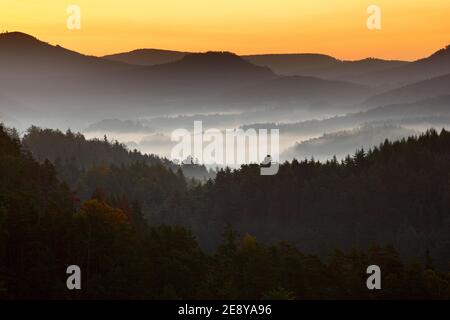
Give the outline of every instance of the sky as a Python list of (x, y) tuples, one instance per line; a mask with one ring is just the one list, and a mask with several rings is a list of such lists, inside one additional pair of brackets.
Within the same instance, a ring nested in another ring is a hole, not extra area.
[[(412, 60), (429, 55), (450, 43), (450, 1), (445, 0), (278, 0), (70, 0), (0, 0), (0, 31), (21, 31), (35, 36), (41, 40), (87, 54), (102, 55), (133, 50), (139, 48), (154, 48), (189, 51), (229, 51), (239, 54), (286, 53), (319, 53), (328, 54), (340, 59), (354, 60), (369, 57), (392, 59)], [(381, 30), (368, 30), (366, 23), (369, 16), (367, 9), (370, 5), (378, 5), (381, 11)], [(67, 7), (72, 4), (80, 7), (81, 28), (73, 30), (67, 29)]]

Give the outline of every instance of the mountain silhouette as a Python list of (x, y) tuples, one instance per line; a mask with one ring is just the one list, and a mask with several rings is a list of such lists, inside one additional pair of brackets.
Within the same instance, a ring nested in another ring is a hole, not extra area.
[(327, 55), (317, 54), (273, 54), (251, 55), (243, 56), (243, 58), (257, 65), (266, 66), (270, 68), (279, 75), (300, 75), (315, 76), (319, 74), (321, 69), (322, 71), (334, 67), (340, 63), (337, 59)]
[[(128, 116), (131, 112), (135, 115), (161, 115), (167, 112), (167, 104), (173, 105), (171, 112), (188, 111), (205, 106), (218, 109), (221, 103), (216, 97), (223, 92), (255, 82), (276, 77), (270, 69), (254, 65), (233, 54), (225, 52), (214, 52), (191, 54), (176, 62), (153, 66), (138, 66), (85, 55), (57, 46), (51, 45), (21, 32), (13, 32), (0, 35), (0, 67), (2, 71), (0, 86), (5, 96), (38, 113), (38, 118), (33, 111), (25, 114), (26, 121), (37, 124), (40, 120), (44, 126), (54, 126), (53, 118), (71, 122), (75, 126), (84, 126), (86, 116), (93, 121), (103, 120), (106, 112), (113, 112), (117, 118)], [(9, 103), (0, 101), (0, 108), (4, 110), (9, 107)], [(13, 110), (11, 116), (17, 116), (18, 111)]]
[(371, 90), (365, 86), (341, 81), (326, 80), (314, 77), (303, 77), (299, 76), (285, 77), (280, 77), (267, 67), (257, 66), (241, 57), (229, 52), (189, 53), (180, 60), (165, 64), (135, 69), (128, 71), (130, 78), (127, 82), (136, 81), (146, 86), (147, 90), (152, 90), (156, 96), (176, 98), (177, 96), (227, 105), (240, 106), (245, 107), (272, 104), (279, 106), (285, 105), (301, 107), (329, 107), (344, 106), (348, 109), (352, 105), (365, 99), (371, 94)]
[[(123, 62), (85, 55), (41, 41), (32, 36), (19, 32), (0, 34), (0, 82), (1, 94), (9, 98), (0, 102), (0, 110), (7, 110), (11, 117), (20, 118), (16, 109), (31, 110), (35, 112), (19, 112), (35, 122), (37, 114), (44, 121), (43, 125), (52, 126), (62, 119), (68, 123), (77, 123), (84, 128), (87, 117), (91, 123), (108, 118), (129, 118), (130, 113), (137, 117), (160, 116), (169, 114), (215, 112), (234, 110), (263, 109), (267, 107), (274, 109), (284, 108), (330, 110), (336, 114), (346, 111), (394, 103), (410, 102), (421, 99), (449, 93), (449, 76), (443, 76), (426, 80), (398, 89), (372, 96), (381, 91), (359, 84), (360, 72), (365, 76), (384, 73), (388, 79), (385, 83), (392, 83), (405, 71), (428, 78), (433, 74), (445, 72), (449, 61), (449, 47), (441, 50), (427, 58), (410, 63), (369, 59), (348, 62), (338, 60), (329, 56), (312, 54), (288, 55), (239, 56), (229, 52), (186, 53), (167, 51), (133, 51), (128, 54), (136, 59), (140, 53), (144, 57), (154, 56), (153, 63), (164, 62), (156, 59), (177, 59), (170, 62), (148, 66), (144, 60)], [(285, 76), (277, 74), (284, 68), (292, 68), (293, 72), (311, 73), (316, 76)], [(14, 108), (9, 101), (14, 101), (23, 108)], [(268, 60), (276, 72), (265, 65)], [(353, 83), (339, 78), (357, 79)], [(402, 66), (385, 69), (389, 66), (398, 64)], [(415, 76), (408, 76), (409, 82)], [(113, 55), (119, 60), (124, 58)], [(365, 105), (359, 103), (367, 100)]]
[(371, 73), (369, 73), (358, 78), (358, 81), (369, 84), (377, 85), (381, 84), (400, 87), (400, 86), (444, 75), (450, 73), (450, 46), (446, 46), (445, 48), (439, 50), (428, 57), (417, 60), (402, 66), (397, 67)]
[(90, 115), (97, 114), (104, 114), (105, 110), (119, 108), (116, 94), (117, 88), (111, 85), (116, 74), (135, 67), (121, 62), (109, 61), (97, 57), (84, 55), (70, 50), (41, 41), (34, 37), (20, 32), (0, 33), (0, 86), (2, 93), (12, 101), (16, 101), (22, 108), (16, 108), (8, 101), (0, 101), (0, 108), (8, 111), (11, 117), (24, 119), (24, 123), (31, 123), (40, 119), (48, 126), (55, 126), (54, 117), (58, 123), (62, 119), (76, 123), (76, 118), (81, 118), (80, 114), (88, 110)]
[(261, 79), (274, 77), (276, 75), (268, 68), (255, 65), (230, 52), (207, 52), (205, 53), (191, 53), (184, 56), (181, 60), (165, 64), (138, 69), (138, 73), (143, 73), (147, 72), (157, 76), (166, 75), (173, 77), (202, 77), (206, 76), (219, 79), (241, 77), (248, 79)]
[(389, 104), (393, 104), (413, 102), (419, 100), (436, 97), (441, 95), (450, 94), (450, 73), (445, 75), (436, 77), (411, 84), (392, 90), (382, 93), (372, 97), (365, 102), (366, 105), (371, 107)]
[[(378, 71), (400, 66), (407, 64), (405, 61), (389, 60), (385, 60), (373, 58), (351, 61), (346, 61), (337, 59), (328, 55), (309, 53), (296, 53), (292, 54), (274, 54), (246, 55), (240, 56), (255, 65), (267, 67), (279, 75), (292, 76), (292, 75), (311, 76), (332, 79), (354, 81), (358, 77), (367, 73)], [(128, 52), (113, 54), (102, 57), (109, 60), (124, 62), (135, 65), (150, 66), (178, 61), (190, 53), (189, 52), (154, 49), (139, 49)]]
[(152, 49), (139, 49), (128, 52), (108, 55), (103, 56), (104, 59), (115, 61), (123, 62), (136, 65), (149, 66), (168, 63), (173, 62), (179, 60), (185, 56), (187, 52), (174, 51), (170, 50)]
[(401, 61), (370, 58), (360, 60), (350, 61), (339, 60), (331, 56), (320, 54), (269, 54), (265, 55), (254, 55), (244, 56), (245, 59), (255, 64), (269, 67), (275, 72), (281, 75), (296, 75), (320, 77), (329, 79), (346, 80), (357, 80), (357, 77), (367, 73), (405, 65), (407, 62)]
[(97, 57), (84, 55), (58, 46), (54, 46), (39, 40), (34, 37), (24, 33), (18, 32), (0, 33), (0, 68), (2, 71), (2, 76), (12, 75), (16, 77), (42, 74), (49, 75), (64, 74), (68, 76), (84, 73), (92, 73), (109, 71), (114, 70), (123, 70), (131, 67), (125, 63), (105, 60)]
[(143, 84), (147, 90), (153, 91), (155, 96), (165, 95), (169, 95), (172, 99), (177, 97), (196, 96), (201, 99), (205, 97), (211, 97), (226, 91), (253, 83), (257, 83), (266, 80), (275, 78), (276, 76), (269, 68), (257, 66), (230, 52), (208, 52), (204, 53), (194, 53), (188, 54), (178, 61), (159, 65), (137, 68), (126, 72), (127, 81), (134, 83), (136, 87)]

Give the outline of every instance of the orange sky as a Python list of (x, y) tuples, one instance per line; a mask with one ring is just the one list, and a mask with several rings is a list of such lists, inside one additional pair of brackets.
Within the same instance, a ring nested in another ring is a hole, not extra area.
[[(42, 40), (84, 53), (98, 55), (127, 51), (137, 48), (158, 48), (189, 51), (226, 50), (240, 54), (269, 53), (314, 52), (329, 54), (342, 59), (357, 59), (372, 56), (381, 58), (410, 60), (426, 56), (450, 43), (450, 0), (309, 0), (122, 0), (0, 0), (0, 30), (21, 31), (32, 34)], [(382, 11), (382, 30), (369, 30), (366, 26), (367, 15), (366, 10), (370, 4), (379, 5)], [(66, 11), (68, 4), (78, 4), (81, 10), (81, 30), (68, 30), (66, 26), (67, 15)]]

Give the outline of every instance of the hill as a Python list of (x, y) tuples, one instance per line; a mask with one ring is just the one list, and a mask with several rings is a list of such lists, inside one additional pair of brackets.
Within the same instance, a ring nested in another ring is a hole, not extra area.
[(392, 90), (373, 96), (365, 102), (365, 105), (370, 106), (378, 106), (388, 104), (408, 103), (444, 95), (450, 94), (450, 73), (445, 75), (417, 82)]
[(141, 68), (129, 71), (128, 75), (135, 79), (149, 81), (158, 86), (169, 86), (171, 90), (177, 90), (181, 87), (187, 87), (191, 90), (201, 90), (208, 94), (208, 90), (213, 88), (218, 91), (225, 90), (231, 87), (238, 87), (253, 82), (257, 82), (276, 77), (275, 74), (269, 69), (265, 67), (259, 67), (244, 60), (235, 54), (228, 52), (207, 52), (205, 53), (194, 53), (184, 56), (181, 60), (165, 64)]
[(369, 84), (396, 86), (397, 87), (445, 75), (450, 73), (450, 46), (447, 46), (435, 52), (429, 56), (404, 65), (363, 75), (357, 80)]
[(328, 55), (316, 54), (273, 54), (251, 55), (242, 56), (243, 58), (255, 64), (268, 67), (276, 73), (280, 75), (293, 76), (291, 75), (319, 76), (327, 72), (331, 68), (335, 67), (340, 64), (340, 61)]
[(187, 52), (173, 51), (169, 50), (153, 49), (138, 49), (127, 52), (115, 54), (107, 55), (103, 56), (102, 58), (113, 61), (117, 61), (135, 65), (149, 66), (168, 63), (176, 61), (181, 59), (188, 54)]
[(47, 160), (56, 165), (65, 181), (72, 187), (77, 187), (80, 172), (96, 167), (105, 165), (108, 166), (113, 165), (119, 167), (132, 165), (138, 163), (150, 166), (159, 166), (170, 170), (176, 172), (180, 169), (186, 177), (200, 180), (204, 180), (214, 176), (214, 172), (208, 172), (204, 166), (198, 165), (181, 166), (177, 165), (165, 158), (152, 154), (143, 154), (135, 150), (128, 150), (125, 145), (121, 144), (116, 141), (108, 141), (106, 135), (103, 140), (94, 139), (89, 140), (79, 133), (74, 133), (69, 130), (65, 133), (58, 130), (42, 129), (35, 127), (31, 127), (26, 133), (22, 140), (23, 147), (28, 151), (40, 162), (44, 162)]
[[(444, 131), (439, 134), (431, 131), (420, 137), (392, 143), (386, 142), (378, 148), (366, 154), (359, 152), (342, 163), (295, 162), (281, 165), (279, 176), (260, 177), (258, 165), (246, 166), (233, 172), (225, 170), (213, 181), (187, 189), (182, 177), (161, 167), (135, 163), (130, 166), (100, 166), (81, 173), (80, 177), (87, 186), (96, 189), (84, 201), (57, 178), (55, 171), (59, 169), (48, 162), (40, 164), (24, 151), (16, 132), (0, 127), (0, 298), (10, 300), (73, 299), (170, 299), (174, 300), (204, 298), (219, 300), (294, 299), (446, 299), (450, 298), (448, 226), (448, 197), (450, 134)], [(76, 263), (83, 271), (82, 292), (69, 290), (57, 275), (65, 272), (68, 266)], [(389, 281), (383, 281), (383, 290), (366, 290), (367, 265), (378, 264)], [(195, 236), (205, 231), (211, 239), (223, 232), (223, 239), (210, 251), (202, 250)], [(144, 221), (141, 209), (150, 206), (154, 220)], [(270, 238), (293, 239), (295, 246), (285, 241), (266, 244)], [(194, 225), (194, 234), (180, 225)], [(312, 255), (319, 248), (326, 249), (326, 254)], [(232, 221), (237, 230), (229, 225), (224, 228), (225, 221)]]
[[(340, 60), (330, 56), (322, 54), (306, 53), (295, 53), (291, 54), (276, 54), (244, 55), (240, 57), (256, 65), (270, 68), (275, 73), (282, 76), (296, 76), (294, 75), (319, 77), (323, 78), (344, 80), (357, 82), (359, 77), (364, 75), (370, 73), (404, 65), (409, 63), (405, 61), (389, 60), (385, 60), (373, 58), (351, 61)], [(103, 56), (103, 58), (114, 61), (118, 61), (136, 65), (150, 66), (178, 61), (190, 53), (188, 52), (154, 49), (139, 49), (128, 52), (120, 53)]]
[(293, 158), (301, 160), (314, 158), (314, 160), (323, 161), (331, 160), (335, 155), (338, 160), (342, 160), (357, 149), (361, 149), (368, 150), (374, 148), (387, 139), (392, 140), (399, 140), (417, 134), (416, 131), (392, 125), (365, 125), (351, 130), (346, 130), (329, 133), (326, 133), (320, 137), (307, 140), (296, 144), (282, 153), (281, 158), (291, 162)]
[(60, 75), (71, 76), (86, 73), (110, 72), (116, 70), (123, 70), (131, 67), (125, 63), (105, 60), (94, 56), (88, 56), (63, 48), (58, 45), (51, 45), (25, 33), (17, 32), (0, 33), (0, 67), (2, 71), (1, 77), (12, 76), (16, 77), (25, 76), (37, 76), (42, 73), (48, 76)]
[(290, 76), (294, 75), (309, 76), (331, 79), (351, 81), (358, 82), (359, 77), (368, 73), (405, 65), (408, 63), (404, 61), (386, 60), (371, 58), (360, 60), (351, 61), (339, 60), (331, 56), (319, 54), (308, 54), (279, 54), (257, 55), (244, 56), (245, 59), (257, 65), (266, 66), (270, 68), (278, 74)]

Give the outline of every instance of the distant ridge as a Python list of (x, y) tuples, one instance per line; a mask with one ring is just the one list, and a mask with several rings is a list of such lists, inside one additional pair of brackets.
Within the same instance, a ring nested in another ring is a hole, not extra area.
[(306, 53), (294, 53), (292, 54), (271, 54), (249, 55), (243, 56), (243, 58), (255, 64), (269, 67), (275, 72), (281, 75), (311, 75), (315, 74), (317, 69), (321, 69), (333, 67), (341, 63), (340, 61), (330, 56), (322, 54)]
[(133, 76), (145, 76), (149, 78), (157, 78), (161, 80), (167, 79), (174, 82), (189, 80), (191, 84), (197, 81), (220, 82), (226, 82), (230, 80), (236, 81), (239, 79), (244, 82), (251, 80), (262, 80), (275, 77), (276, 76), (269, 68), (257, 66), (230, 52), (211, 52), (201, 53), (191, 53), (186, 55), (180, 60), (165, 64), (139, 68), (132, 70)]
[[(267, 108), (278, 109), (287, 107), (292, 109), (333, 113), (366, 109), (365, 100), (371, 106), (407, 102), (450, 93), (448, 76), (432, 77), (433, 74), (450, 73), (450, 48), (446, 47), (423, 59), (410, 63), (372, 58), (355, 61), (342, 61), (326, 55), (308, 54), (242, 56), (227, 52), (190, 53), (155, 49), (131, 51), (125, 55), (134, 57), (154, 55), (155, 59), (176, 59), (166, 63), (159, 63), (150, 66), (85, 55), (41, 41), (34, 37), (20, 32), (0, 33), (0, 86), (1, 94), (31, 110), (35, 110), (44, 121), (49, 121), (50, 117), (61, 118), (68, 122), (78, 121), (85, 126), (85, 117), (92, 121), (99, 121), (107, 117), (123, 118), (132, 114), (137, 117), (164, 115), (170, 109), (173, 114), (212, 111), (226, 111), (247, 110), (251, 108)], [(396, 82), (402, 76), (411, 81), (417, 77), (429, 79), (396, 91), (383, 87), (386, 83)], [(277, 68), (294, 66), (293, 72), (310, 73), (314, 75), (285, 76)], [(19, 118), (16, 108), (11, 108), (11, 116)], [(3, 112), (10, 103), (0, 101)], [(267, 61), (279, 67), (263, 65)], [(385, 76), (387, 80), (378, 83)], [(375, 86), (369, 87), (367, 81)]]
[[(197, 101), (207, 99), (214, 97), (224, 92), (253, 83), (257, 83), (263, 81), (275, 78), (277, 76), (268, 68), (255, 65), (230, 52), (207, 52), (205, 53), (191, 53), (186, 55), (180, 60), (174, 62), (158, 65), (137, 68), (124, 73), (128, 82), (136, 83), (136, 86), (144, 85), (152, 90), (155, 96), (174, 99), (184, 97), (188, 97), (193, 98)], [(215, 99), (215, 103), (219, 102)]]
[(0, 39), (2, 40), (6, 40), (11, 41), (11, 44), (14, 44), (18, 46), (32, 42), (38, 42), (40, 43), (43, 42), (39, 40), (35, 37), (31, 35), (21, 32), (16, 31), (12, 32), (4, 32), (0, 33)]
[(16, 76), (40, 73), (45, 73), (49, 75), (63, 73), (68, 75), (75, 74), (82, 72), (93, 72), (119, 70), (131, 67), (125, 63), (105, 60), (97, 57), (84, 55), (77, 52), (66, 49), (58, 45), (54, 46), (40, 40), (30, 35), (20, 32), (0, 33), (0, 69), (3, 77), (9, 74)]
[(138, 49), (122, 53), (107, 55), (103, 56), (104, 59), (115, 61), (124, 62), (130, 64), (145, 66), (149, 66), (168, 63), (173, 62), (179, 60), (185, 56), (189, 52), (182, 52), (169, 50), (155, 49)]
[(371, 107), (389, 104), (407, 103), (443, 95), (450, 94), (450, 73), (444, 75), (435, 77), (406, 85), (402, 87), (379, 94), (368, 99), (365, 104)]
[[(200, 73), (205, 72), (209, 72), (209, 70), (216, 71), (219, 69), (224, 73), (219, 75), (222, 77), (228, 74), (237, 72), (243, 74), (258, 73), (263, 76), (274, 76), (274, 73), (269, 68), (265, 67), (257, 66), (243, 59), (237, 55), (226, 51), (210, 51), (203, 53), (191, 53), (184, 56), (181, 60), (161, 66), (157, 66), (152, 69), (155, 70), (162, 68), (169, 69), (176, 69), (184, 71), (195, 71)], [(214, 75), (218, 76), (219, 74)]]
[(398, 87), (404, 85), (432, 78), (444, 75), (450, 73), (450, 46), (446, 46), (427, 57), (415, 61), (402, 66), (388, 69), (366, 74), (360, 77), (359, 80), (369, 84), (384, 84)]
[[(352, 81), (364, 74), (396, 67), (409, 63), (404, 61), (390, 60), (385, 60), (374, 58), (368, 58), (360, 60), (350, 61), (346, 61), (340, 60), (328, 55), (312, 53), (293, 53), (291, 54), (274, 54), (242, 55), (241, 57), (255, 65), (267, 67), (279, 75), (291, 76), (294, 75), (319, 77), (330, 79)], [(103, 58), (114, 61), (118, 61), (141, 66), (151, 66), (173, 62), (180, 60), (191, 52), (176, 51), (156, 49), (138, 49), (128, 52), (114, 54), (103, 56)]]
[(254, 55), (244, 56), (244, 58), (253, 63), (269, 67), (278, 74), (291, 76), (292, 75), (311, 76), (332, 79), (350, 81), (357, 79), (357, 77), (367, 73), (405, 65), (408, 62), (393, 60), (385, 60), (374, 58), (368, 58), (360, 60), (350, 61), (340, 60), (330, 56), (321, 54), (303, 53), (305, 54), (278, 54)]

